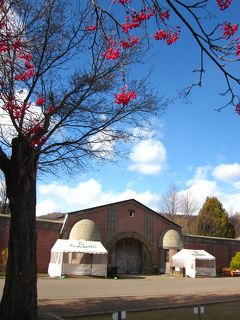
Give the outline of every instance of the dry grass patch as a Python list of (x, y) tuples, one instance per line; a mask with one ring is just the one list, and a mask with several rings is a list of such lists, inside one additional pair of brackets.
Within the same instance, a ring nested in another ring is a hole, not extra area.
[[(201, 320), (235, 320), (239, 318), (240, 312), (240, 301), (236, 302), (228, 302), (212, 304), (205, 305), (204, 308), (205, 313), (200, 316), (193, 314), (193, 307), (187, 307), (168, 309), (162, 309), (150, 311), (132, 312), (127, 312), (127, 320)], [(87, 316), (75, 318), (65, 318), (71, 320), (112, 320), (112, 314), (104, 314), (106, 315), (91, 316), (87, 317)]]

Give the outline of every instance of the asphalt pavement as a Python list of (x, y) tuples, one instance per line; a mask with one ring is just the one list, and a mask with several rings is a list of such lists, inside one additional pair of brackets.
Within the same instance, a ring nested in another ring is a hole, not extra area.
[[(225, 301), (233, 301), (240, 300), (240, 277), (200, 278), (193, 279), (189, 278), (175, 278), (163, 276), (140, 276), (136, 277), (121, 278), (116, 280), (112, 279), (94, 278), (89, 277), (77, 278), (66, 278), (64, 279), (43, 277), (38, 279), (38, 298), (39, 312), (46, 315), (48, 314), (55, 315), (57, 319), (61, 319), (61, 317), (99, 313), (111, 312), (119, 310), (144, 310), (178, 306), (181, 305), (194, 305)], [(2, 291), (4, 280), (0, 279), (0, 291)]]

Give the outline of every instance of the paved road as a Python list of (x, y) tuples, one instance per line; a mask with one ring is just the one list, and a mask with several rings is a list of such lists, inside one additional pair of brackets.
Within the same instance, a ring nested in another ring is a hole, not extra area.
[(224, 292), (226, 294), (240, 293), (240, 278), (201, 278), (193, 279), (187, 278), (175, 279), (169, 279), (158, 277), (148, 277), (144, 279), (121, 279), (117, 280), (109, 279), (66, 279), (62, 280), (56, 279), (40, 279), (38, 283), (38, 295), (39, 299), (51, 299), (87, 298), (106, 297), (143, 296), (149, 296), (175, 294), (189, 294), (220, 293)]
[[(168, 278), (161, 276), (152, 276), (144, 278), (145, 277), (122, 279), (115, 280), (111, 279), (87, 278), (69, 278), (61, 280), (62, 279), (38, 278), (38, 299), (64, 299), (87, 298), (112, 297), (119, 297), (130, 296), (141, 297), (146, 296), (190, 294), (234, 294), (240, 294), (240, 277), (218, 278), (198, 278), (194, 279), (188, 278)], [(0, 278), (0, 293), (2, 290), (4, 281)]]
[[(170, 278), (163, 276), (150, 276), (148, 277), (142, 277), (116, 280), (110, 279), (88, 278), (70, 278), (62, 280), (60, 279), (40, 278), (38, 281), (38, 297), (39, 313), (44, 317), (41, 319), (47, 319), (52, 320), (52, 317), (46, 318), (46, 315), (57, 315), (58, 319), (63, 317), (96, 313), (113, 312), (119, 310), (139, 310), (152, 309), (182, 305), (195, 305), (225, 301), (240, 300), (240, 278), (199, 278), (195, 279), (185, 278)], [(3, 287), (3, 280), (0, 280), (0, 294)]]

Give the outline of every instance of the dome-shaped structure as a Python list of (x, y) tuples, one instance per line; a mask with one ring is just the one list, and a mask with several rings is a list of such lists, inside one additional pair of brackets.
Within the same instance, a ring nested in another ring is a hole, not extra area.
[(177, 231), (172, 229), (165, 232), (165, 233), (162, 240), (162, 247), (165, 249), (169, 249), (173, 248), (178, 249), (182, 249), (183, 247), (183, 242), (182, 235)]
[(100, 241), (100, 235), (99, 230), (95, 222), (91, 220), (87, 219), (83, 219), (74, 224), (71, 230), (69, 235), (69, 239), (72, 239), (77, 240), (82, 239), (90, 241)]

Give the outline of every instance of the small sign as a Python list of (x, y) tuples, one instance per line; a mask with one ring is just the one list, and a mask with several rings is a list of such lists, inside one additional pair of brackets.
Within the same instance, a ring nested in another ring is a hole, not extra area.
[(113, 320), (121, 320), (126, 319), (126, 311), (119, 311), (114, 313), (113, 312), (112, 319)]
[(193, 313), (195, 314), (199, 314), (197, 315), (202, 314), (204, 314), (204, 306), (198, 306), (193, 308)]

